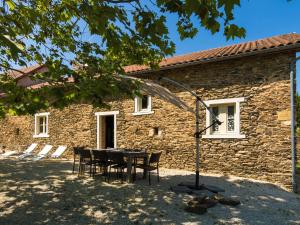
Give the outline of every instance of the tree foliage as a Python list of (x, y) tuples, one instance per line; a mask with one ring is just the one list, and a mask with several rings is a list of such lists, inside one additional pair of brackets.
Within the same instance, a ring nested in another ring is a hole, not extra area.
[[(3, 74), (0, 78), (0, 91), (5, 92), (6, 97), (0, 99), (0, 114), (5, 115), (6, 113), (17, 114), (33, 113), (38, 110), (50, 107), (63, 107), (75, 103), (85, 102), (102, 107), (104, 98), (117, 96), (121, 93), (130, 96), (136, 95), (137, 84), (120, 80), (116, 74), (124, 74), (123, 66), (131, 64), (144, 64), (155, 68), (163, 57), (171, 55), (175, 52), (175, 45), (170, 38), (167, 23), (168, 15), (175, 15), (177, 28), (181, 39), (192, 38), (203, 28), (210, 30), (212, 34), (219, 32), (223, 32), (227, 39), (245, 36), (245, 30), (233, 23), (235, 7), (240, 6), (240, 0), (152, 0), (148, 1), (130, 0), (1, 0), (0, 4), (0, 70)], [(50, 71), (36, 75), (31, 78), (47, 81), (49, 85), (39, 89), (30, 89), (18, 86), (14, 80), (8, 75), (7, 71), (18, 66), (25, 66), (33, 62), (46, 65)], [(66, 82), (66, 77), (74, 77), (74, 83)], [(73, 69), (75, 64), (78, 69)]]

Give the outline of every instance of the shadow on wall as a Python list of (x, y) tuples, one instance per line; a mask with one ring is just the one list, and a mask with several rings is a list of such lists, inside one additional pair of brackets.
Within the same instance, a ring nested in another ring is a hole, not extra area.
[(201, 176), (201, 182), (221, 187), (226, 190), (225, 194), (229, 196), (238, 196), (243, 204), (235, 208), (221, 205), (210, 209), (207, 214), (199, 215), (184, 212), (184, 205), (189, 195), (178, 195), (169, 191), (169, 187), (176, 184), (194, 180), (194, 175), (172, 170), (162, 170), (162, 178), (160, 183), (149, 186), (146, 180), (138, 180), (136, 184), (107, 183), (102, 181), (100, 177), (93, 179), (87, 176), (78, 178), (76, 174), (71, 173), (72, 164), (68, 162), (57, 161), (23, 162), (11, 160), (0, 160), (0, 224), (126, 224), (183, 224), (187, 223), (192, 224), (286, 224), (295, 224), (300, 222), (300, 197), (292, 193), (287, 192), (271, 184), (261, 183), (245, 180), (232, 180), (228, 177), (221, 177)]

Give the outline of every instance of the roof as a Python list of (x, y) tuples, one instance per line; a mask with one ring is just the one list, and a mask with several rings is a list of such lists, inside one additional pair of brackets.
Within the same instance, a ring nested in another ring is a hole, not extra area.
[(35, 65), (30, 66), (26, 67), (23, 67), (19, 69), (17, 70), (19, 71), (11, 70), (7, 73), (13, 78), (16, 79), (18, 79), (22, 77), (32, 73), (38, 70), (44, 66), (45, 65), (41, 65), (37, 64)]
[[(288, 47), (295, 48), (300, 48), (300, 34), (290, 33), (257, 40), (253, 41), (246, 42), (223, 47), (215, 48), (206, 50), (178, 56), (163, 59), (159, 66), (161, 69), (171, 67), (171, 66), (182, 65), (194, 62), (207, 62), (212, 61), (217, 59), (224, 60), (233, 56), (240, 56), (246, 53), (262, 53), (269, 49), (283, 50)], [(151, 71), (150, 66), (140, 65), (131, 65), (124, 68), (127, 74), (133, 73), (137, 73), (147, 71)]]

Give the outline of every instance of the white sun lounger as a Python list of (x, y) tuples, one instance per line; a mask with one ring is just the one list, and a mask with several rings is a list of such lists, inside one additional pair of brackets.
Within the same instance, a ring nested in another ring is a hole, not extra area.
[(30, 159), (34, 160), (32, 161), (37, 161), (44, 158), (49, 153), (53, 146), (51, 145), (45, 145), (45, 146), (37, 155)]
[(23, 153), (23, 154), (20, 155), (16, 158), (22, 159), (31, 155), (33, 151), (36, 147), (38, 144), (36, 143), (34, 143), (30, 145)]
[(3, 157), (4, 158), (17, 154), (17, 151), (8, 151), (0, 155), (1, 159)]
[(67, 148), (67, 146), (59, 146), (56, 150), (51, 156), (51, 158), (57, 158), (61, 156)]

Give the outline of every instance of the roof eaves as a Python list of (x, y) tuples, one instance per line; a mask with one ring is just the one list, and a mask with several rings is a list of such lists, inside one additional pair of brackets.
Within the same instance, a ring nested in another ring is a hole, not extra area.
[(151, 68), (142, 69), (137, 71), (129, 72), (127, 72), (127, 75), (136, 75), (148, 73), (158, 72), (158, 71), (184, 67), (194, 65), (205, 63), (222, 61), (239, 58), (249, 56), (261, 54), (265, 54), (275, 52), (290, 50), (294, 50), (297, 52), (300, 48), (300, 43), (295, 43), (297, 44), (288, 44), (284, 46), (275, 47), (271, 48), (264, 48), (245, 52), (239, 53), (240, 54), (221, 56), (201, 59), (192, 61), (176, 63), (171, 65), (163, 66), (156, 70), (152, 70)]

